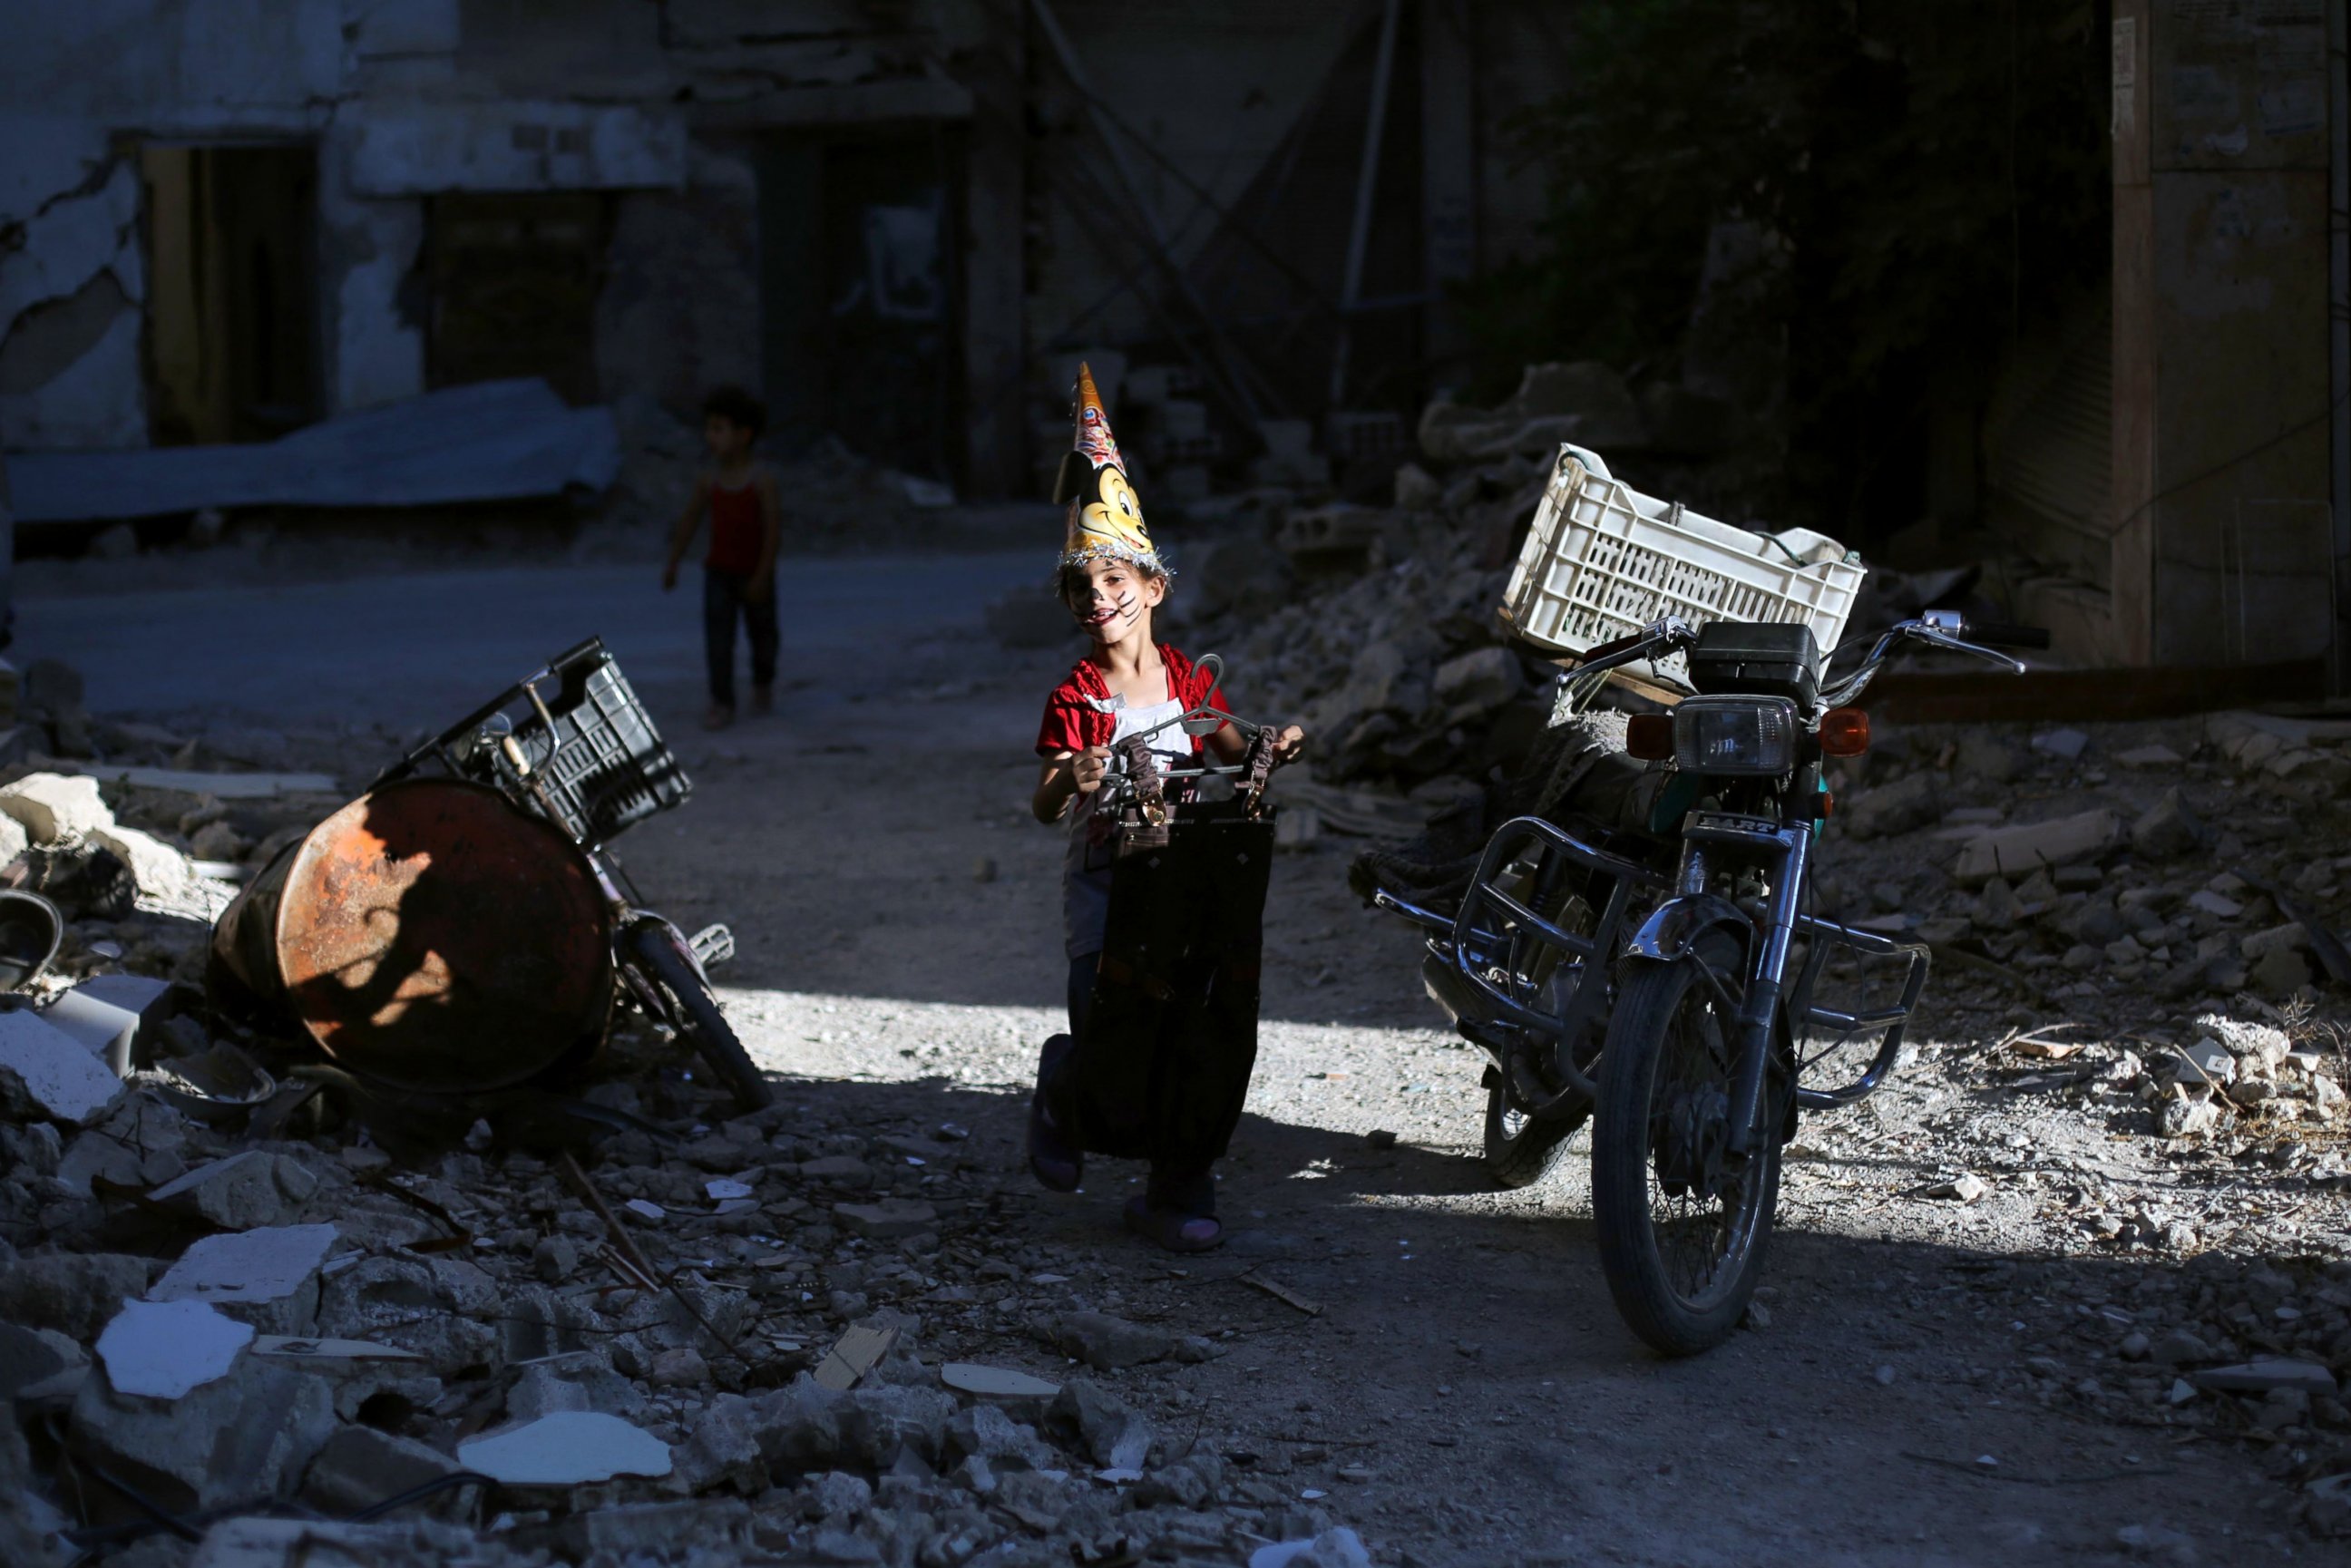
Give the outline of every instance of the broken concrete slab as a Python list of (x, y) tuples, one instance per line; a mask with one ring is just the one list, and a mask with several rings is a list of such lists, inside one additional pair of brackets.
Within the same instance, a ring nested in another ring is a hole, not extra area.
[(212, 1524), (184, 1568), (317, 1568), (323, 1563), (368, 1564), (374, 1568), (501, 1568), (534, 1559), (518, 1555), (504, 1542), (456, 1523), (424, 1518), (406, 1518), (362, 1523), (239, 1515)]
[(941, 1380), (947, 1388), (984, 1398), (1010, 1399), (1051, 1399), (1059, 1394), (1061, 1385), (1016, 1370), (970, 1363), (947, 1363), (940, 1368)]
[(25, 1389), (89, 1365), (88, 1354), (75, 1340), (55, 1330), (0, 1321), (0, 1401), (11, 1400)]
[[(303, 1477), (302, 1496), (315, 1505), (339, 1514), (350, 1514), (460, 1470), (456, 1460), (422, 1443), (360, 1424), (338, 1428), (312, 1458)], [(465, 1496), (460, 1489), (453, 1488), (420, 1507), (444, 1513), (454, 1511)]]
[(69, 1035), (120, 1075), (145, 1063), (147, 1053), (141, 1049), (141, 1041), (173, 1013), (174, 987), (168, 981), (128, 973), (93, 976), (56, 998), (41, 1015), (46, 1021)]
[(97, 1120), (125, 1092), (125, 1083), (74, 1038), (32, 1012), (20, 1009), (0, 1012), (0, 1107), (19, 1117), (38, 1117), (79, 1126)]
[[(290, 1198), (279, 1169), (286, 1157), (259, 1150), (248, 1150), (199, 1166), (149, 1193), (150, 1201), (185, 1208), (226, 1229), (247, 1231), (277, 1226)], [(316, 1182), (302, 1172), (297, 1185), (307, 1179), (308, 1190), (315, 1190)]]
[(2210, 833), (2188, 805), (2183, 792), (2176, 787), (2166, 791), (2158, 800), (2134, 821), (2129, 831), (2132, 846), (2139, 854), (2155, 861), (2168, 860), (2191, 852), (2202, 844)]
[(857, 1324), (846, 1330), (819, 1364), (812, 1376), (819, 1386), (836, 1391), (851, 1388), (886, 1355), (898, 1338), (897, 1329)]
[(621, 1375), (601, 1351), (585, 1350), (562, 1353), (516, 1364), (514, 1386), (507, 1393), (505, 1408), (510, 1422), (524, 1422), (559, 1412), (591, 1412), (632, 1418), (643, 1412), (647, 1397), (633, 1381)]
[(149, 1301), (128, 1300), (99, 1337), (95, 1349), (110, 1385), (120, 1394), (163, 1399), (177, 1399), (197, 1386), (227, 1375), (255, 1336), (254, 1329), (198, 1301)]
[(1154, 1434), (1147, 1420), (1116, 1396), (1090, 1380), (1080, 1378), (1066, 1385), (1051, 1410), (1056, 1422), (1075, 1432), (1082, 1447), (1099, 1467), (1122, 1469), (1141, 1469), (1148, 1456)]
[(2206, 1391), (2265, 1395), (2273, 1390), (2297, 1391), (2311, 1396), (2334, 1396), (2338, 1391), (2334, 1373), (2324, 1364), (2296, 1359), (2263, 1359), (2191, 1373), (2189, 1380)]
[(140, 893), (152, 897), (168, 899), (184, 894), (194, 876), (187, 858), (174, 847), (144, 831), (122, 826), (106, 826), (91, 832), (90, 841), (112, 853), (129, 868)]
[(250, 1354), (280, 1358), (294, 1363), (339, 1367), (365, 1363), (416, 1362), (422, 1359), (415, 1352), (371, 1341), (280, 1334), (262, 1334), (256, 1336)]
[(15, 1258), (0, 1270), (0, 1320), (36, 1328), (54, 1330), (84, 1343), (93, 1339), (119, 1310), (122, 1300), (146, 1293), (150, 1264), (147, 1259), (120, 1254), (44, 1253)]
[(2186, 759), (2174, 749), (2158, 742), (2147, 745), (2129, 748), (2115, 754), (2114, 761), (2122, 767), (2137, 769), (2180, 767)]
[(167, 1509), (179, 1511), (282, 1493), (337, 1426), (331, 1396), (325, 1382), (277, 1364), (247, 1356), (226, 1375), (200, 1385), (175, 1401), (163, 1402), (118, 1392), (102, 1377), (89, 1377), (74, 1401), (68, 1423), (68, 1443)]
[(79, 841), (114, 824), (113, 814), (101, 797), (96, 779), (37, 771), (0, 788), (0, 812), (22, 824), (34, 843), (46, 844)]
[(1093, 1311), (1065, 1313), (1058, 1322), (1056, 1338), (1064, 1353), (1099, 1371), (1118, 1371), (1165, 1359), (1176, 1354), (1179, 1337), (1167, 1331), (1139, 1324)]
[(615, 1416), (594, 1412), (560, 1411), (461, 1444), (457, 1456), (460, 1465), (508, 1485), (571, 1486), (607, 1480), (624, 1475), (658, 1478), (670, 1474), (673, 1464), (670, 1448), (650, 1433)]
[(2114, 846), (2120, 837), (2120, 822), (2112, 810), (2097, 808), (2062, 818), (1990, 830), (1965, 843), (1951, 873), (1963, 885), (1977, 885), (1997, 875), (2013, 880), (2037, 870), (2052, 870), (2095, 859)]
[(647, 1556), (674, 1560), (687, 1543), (718, 1552), (720, 1561), (749, 1561), (756, 1555), (745, 1550), (752, 1516), (750, 1504), (741, 1499), (723, 1498), (606, 1506), (574, 1514), (563, 1521), (558, 1539), (572, 1562), (637, 1562)]
[(340, 1234), (332, 1223), (278, 1227), (205, 1237), (190, 1247), (147, 1294), (150, 1300), (163, 1301), (191, 1300), (222, 1303), (266, 1303), (290, 1298), (313, 1281)]
[(929, 1203), (889, 1197), (871, 1204), (836, 1204), (832, 1211), (837, 1220), (851, 1232), (876, 1240), (901, 1239), (935, 1230), (938, 1223), (937, 1210)]

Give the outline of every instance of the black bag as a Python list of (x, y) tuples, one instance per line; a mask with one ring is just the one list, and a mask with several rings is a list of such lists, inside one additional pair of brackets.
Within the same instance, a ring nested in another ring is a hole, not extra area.
[(1085, 1152), (1148, 1160), (1174, 1170), (1201, 1169), (1223, 1155), (1241, 1113), (1256, 1054), (1263, 915), (1274, 841), (1273, 813), (1253, 819), (1236, 805), (1186, 805), (1170, 825), (1168, 843), (1122, 856), (1114, 863), (1106, 935), (1085, 1028), (1057, 1085), (1055, 1117)]

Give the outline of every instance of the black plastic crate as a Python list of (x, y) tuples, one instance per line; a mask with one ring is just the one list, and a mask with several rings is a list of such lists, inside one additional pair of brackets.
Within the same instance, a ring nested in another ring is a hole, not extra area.
[(637, 821), (684, 802), (691, 793), (691, 780), (666, 746), (611, 653), (598, 642), (590, 642), (554, 665), (559, 689), (546, 699), (559, 743), (549, 757), (540, 737), (530, 736), (525, 745), (569, 831), (585, 840), (606, 841)]

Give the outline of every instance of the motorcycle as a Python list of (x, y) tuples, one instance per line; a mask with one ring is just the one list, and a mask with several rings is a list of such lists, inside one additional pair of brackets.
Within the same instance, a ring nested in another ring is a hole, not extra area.
[[(747, 1112), (772, 1104), (775, 1092), (729, 1026), (709, 985), (708, 969), (734, 956), (735, 940), (725, 925), (712, 925), (690, 937), (670, 919), (645, 906), (608, 841), (629, 825), (684, 801), (691, 785), (601, 639), (590, 638), (513, 685), (455, 724), (415, 747), (377, 778), (374, 788), (430, 770), (495, 789), (519, 812), (542, 817), (570, 840), (586, 862), (610, 912), (612, 964), (629, 1004), (696, 1052)], [(554, 688), (552, 705), (540, 686)]]
[[(1912, 645), (1965, 654), (2023, 673), (2025, 665), (1990, 646), (2047, 647), (2041, 629), (1970, 624), (1952, 612), (1930, 611), (1823, 656), (1806, 625), (1660, 619), (1632, 636), (1594, 649), (1562, 683), (1561, 711), (1583, 713), (1613, 671), (1681, 657), (1693, 693), (1668, 712), (1635, 715), (1625, 724), (1625, 752), (1650, 766), (1644, 821), (1610, 826), (1578, 813), (1574, 800), (1503, 822), (1490, 836), (1456, 909), (1446, 914), (1378, 887), (1372, 902), (1426, 931), (1424, 981), (1459, 1034), (1489, 1053), (1486, 1163), (1502, 1186), (1526, 1186), (1551, 1170), (1573, 1131), (1590, 1120), (1593, 1205), (1603, 1268), (1620, 1314), (1641, 1338), (1666, 1355), (1691, 1355), (1718, 1344), (1737, 1327), (1759, 1282), (1776, 1205), (1782, 1152), (1801, 1111), (1830, 1111), (1865, 1099), (1888, 1078), (1928, 973), (1928, 947), (1827, 921), (1810, 912), (1813, 852), (1833, 810), (1822, 767), (1867, 749), (1867, 716), (1851, 706), (1896, 651)], [(1824, 976), (1845, 981), (1872, 968), (1898, 977), (1890, 1004), (1831, 1007), (1819, 995)], [(1867, 649), (1846, 674), (1827, 677), (1836, 658)]]

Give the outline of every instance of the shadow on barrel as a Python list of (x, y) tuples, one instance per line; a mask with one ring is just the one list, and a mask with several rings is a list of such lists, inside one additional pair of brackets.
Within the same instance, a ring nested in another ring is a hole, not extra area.
[(531, 1077), (604, 1035), (613, 998), (610, 913), (587, 861), (564, 835), (483, 786), (439, 778), (394, 782), (341, 808), (272, 863), (224, 915), (215, 935), (211, 981), (216, 1002), (258, 1024), (303, 1033), (344, 1068), (392, 1087), (448, 1092), (504, 1087)]

